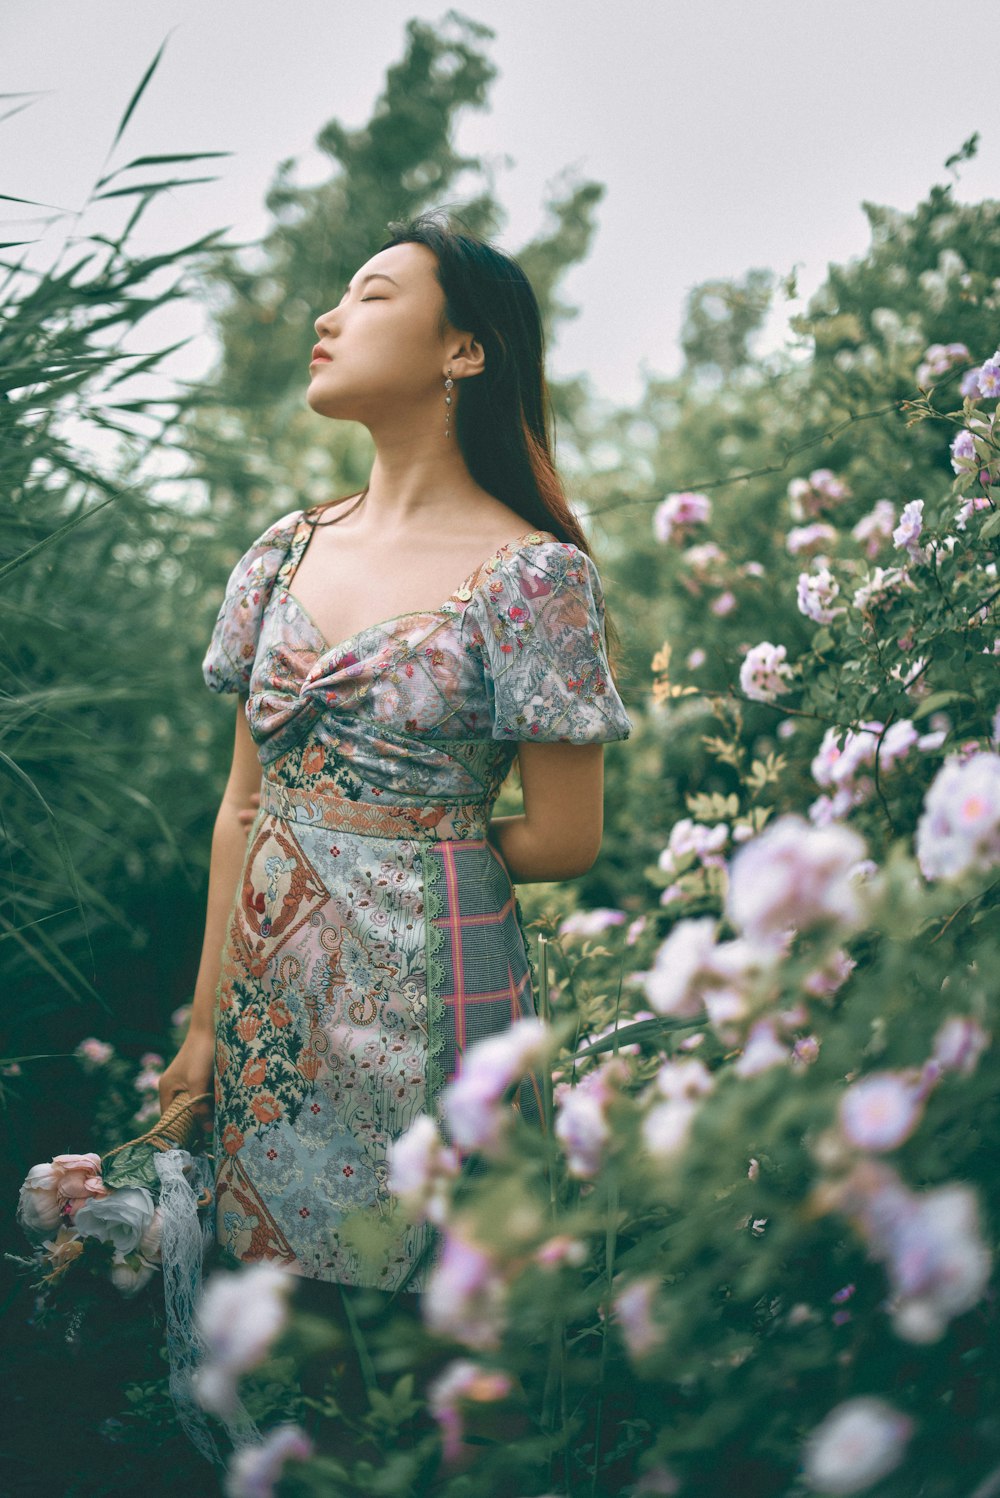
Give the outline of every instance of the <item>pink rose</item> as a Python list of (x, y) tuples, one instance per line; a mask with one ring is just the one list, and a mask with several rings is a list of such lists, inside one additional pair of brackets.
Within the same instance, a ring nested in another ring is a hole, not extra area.
[(101, 1176), (101, 1159), (97, 1153), (82, 1154), (64, 1154), (53, 1157), (52, 1165), (56, 1173), (56, 1186), (59, 1197), (64, 1200), (85, 1199), (90, 1196), (104, 1196), (106, 1192)]

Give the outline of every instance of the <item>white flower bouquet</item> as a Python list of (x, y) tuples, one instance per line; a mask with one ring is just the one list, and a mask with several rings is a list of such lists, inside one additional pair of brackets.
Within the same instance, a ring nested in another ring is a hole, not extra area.
[[(36, 1284), (44, 1293), (58, 1286), (73, 1264), (84, 1265), (128, 1297), (137, 1293), (162, 1267), (163, 1212), (160, 1205), (161, 1179), (156, 1166), (156, 1155), (173, 1150), (184, 1151), (194, 1131), (193, 1107), (204, 1098), (180, 1093), (149, 1132), (100, 1156), (96, 1153), (56, 1155), (50, 1162), (34, 1165), (20, 1188), (17, 1218), (34, 1247), (32, 1258), (17, 1260), (38, 1276)], [(199, 1182), (198, 1209), (210, 1205), (211, 1192)]]

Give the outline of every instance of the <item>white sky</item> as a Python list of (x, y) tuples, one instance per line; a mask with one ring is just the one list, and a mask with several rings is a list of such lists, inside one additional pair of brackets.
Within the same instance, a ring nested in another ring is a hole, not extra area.
[[(861, 254), (869, 242), (862, 198), (909, 210), (934, 182), (952, 181), (942, 164), (976, 128), (983, 131), (977, 159), (962, 166), (956, 195), (967, 202), (996, 194), (1000, 156), (988, 80), (979, 66), (990, 44), (975, 33), (935, 0), (756, 0), (555, 0), (469, 0), (455, 8), (497, 33), (479, 44), (499, 67), (486, 114), (468, 109), (458, 117), (455, 146), (498, 163), (497, 194), (509, 215), (498, 241), (513, 253), (544, 225), (544, 189), (567, 167), (607, 185), (592, 253), (563, 283), (562, 296), (582, 308), (549, 349), (555, 375), (587, 374), (597, 394), (625, 403), (641, 394), (643, 368), (670, 375), (680, 367), (678, 336), (686, 291), (701, 281), (763, 265), (784, 274), (797, 263), (804, 298), (823, 280), (827, 264)], [(167, 250), (227, 224), (231, 241), (251, 241), (268, 226), (263, 199), (279, 159), (297, 157), (299, 182), (319, 181), (330, 167), (311, 142), (330, 117), (353, 129), (367, 121), (388, 67), (402, 57), (408, 18), (441, 23), (449, 7), (415, 0), (86, 0), (4, 0), (0, 17), (0, 92), (40, 92), (34, 105), (2, 123), (1, 191), (77, 210), (100, 173), (124, 106), (168, 31), (164, 58), (110, 164), (165, 151), (229, 150), (234, 156), (190, 170), (220, 173), (218, 182), (178, 190), (149, 209), (133, 243), (136, 251)], [(138, 347), (151, 348), (204, 327), (200, 308), (147, 318)], [(213, 347), (203, 333), (165, 367), (186, 379), (205, 372)], [(127, 210), (98, 204), (80, 221), (83, 232), (121, 225)], [(17, 220), (35, 211), (4, 203), (2, 239), (20, 238)], [(787, 306), (771, 335), (779, 342)]]

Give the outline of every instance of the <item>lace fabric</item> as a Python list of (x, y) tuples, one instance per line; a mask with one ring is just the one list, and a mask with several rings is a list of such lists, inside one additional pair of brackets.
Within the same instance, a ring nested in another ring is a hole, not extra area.
[[(210, 1211), (198, 1215), (198, 1195), (213, 1188), (213, 1171), (210, 1159), (175, 1148), (156, 1155), (154, 1164), (161, 1183), (159, 1205), (163, 1221), (161, 1247), (166, 1323), (166, 1340), (169, 1362), (169, 1390), (181, 1428), (200, 1453), (209, 1461), (224, 1468), (229, 1455), (220, 1451), (218, 1442), (194, 1393), (195, 1375), (209, 1353), (194, 1316), (201, 1287), (204, 1256), (214, 1237), (214, 1214)], [(235, 1450), (262, 1443), (260, 1432), (238, 1399), (231, 1415), (219, 1417)]]

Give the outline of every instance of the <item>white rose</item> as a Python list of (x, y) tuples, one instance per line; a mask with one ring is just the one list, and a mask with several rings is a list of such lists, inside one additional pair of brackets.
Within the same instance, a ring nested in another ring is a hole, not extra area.
[(43, 1236), (55, 1229), (61, 1219), (57, 1183), (60, 1173), (49, 1163), (33, 1166), (20, 1189), (17, 1216), (22, 1227), (29, 1236)]
[(73, 1224), (82, 1235), (96, 1237), (99, 1241), (112, 1243), (118, 1255), (123, 1256), (134, 1251), (153, 1220), (154, 1204), (150, 1192), (144, 1187), (126, 1187), (110, 1192), (106, 1196), (92, 1198), (77, 1209)]

